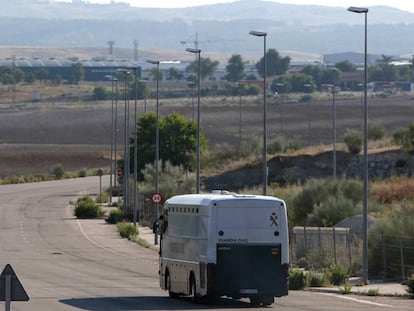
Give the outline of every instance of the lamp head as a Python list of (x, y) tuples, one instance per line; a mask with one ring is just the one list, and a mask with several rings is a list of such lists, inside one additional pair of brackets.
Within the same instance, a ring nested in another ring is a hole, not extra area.
[(201, 49), (191, 48), (186, 48), (186, 51), (192, 53), (199, 53), (197, 54), (201, 53)]
[(157, 60), (147, 60), (147, 62), (152, 64), (157, 65), (161, 62)]
[(266, 32), (258, 31), (250, 31), (249, 34), (252, 35), (256, 36), (263, 37), (267, 36), (267, 33)]
[(369, 11), (368, 8), (358, 7), (349, 7), (347, 10), (354, 13), (367, 13)]

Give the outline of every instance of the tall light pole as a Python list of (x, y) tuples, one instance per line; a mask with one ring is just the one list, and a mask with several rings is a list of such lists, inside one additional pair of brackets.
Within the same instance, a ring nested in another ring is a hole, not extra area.
[(349, 7), (348, 11), (359, 14), (365, 14), (365, 23), (364, 56), (364, 123), (363, 127), (364, 137), (364, 150), (363, 159), (364, 157), (363, 166), (364, 164), (363, 171), (363, 260), (362, 264), (363, 276), (363, 280), (364, 284), (368, 284), (368, 142), (367, 131), (368, 133), (367, 122), (368, 113), (367, 104), (367, 18), (368, 8), (358, 7)]
[(187, 48), (186, 51), (192, 53), (196, 54), (198, 57), (197, 83), (198, 90), (197, 93), (197, 136), (196, 157), (196, 194), (200, 193), (200, 106), (201, 88), (200, 83), (201, 85), (201, 49), (195, 48)]
[[(307, 109), (307, 144), (308, 148), (310, 146), (311, 126), (311, 96), (308, 100)], [(305, 83), (304, 86), (306, 88), (310, 91), (308, 92), (312, 92), (312, 85), (308, 83)]]
[[(158, 60), (147, 60), (147, 62), (156, 65), (156, 134), (155, 165), (155, 192), (158, 193), (159, 191), (159, 67), (160, 61)], [(158, 220), (158, 204), (156, 204), (156, 217)], [(155, 235), (155, 244), (157, 245), (158, 243), (157, 232)]]
[(138, 215), (137, 202), (137, 185), (138, 171), (137, 164), (138, 166), (137, 159), (138, 156), (137, 151), (138, 138), (137, 129), (137, 98), (138, 94), (137, 83), (138, 82), (137, 77), (138, 72), (138, 67), (135, 67), (134, 74), (134, 85), (135, 89), (134, 108), (134, 163), (134, 183), (133, 181), (134, 188), (133, 193), (134, 197), (133, 202), (133, 222), (135, 227), (137, 225), (136, 224), (139, 219)]
[(239, 147), (241, 147), (242, 141), (242, 90), (244, 86), (243, 82), (242, 81), (238, 81), (239, 102)]
[(156, 65), (156, 131), (155, 136), (156, 134), (155, 159), (155, 192), (159, 192), (159, 67), (160, 61), (156, 60), (147, 60), (147, 62)]
[(263, 161), (262, 173), (263, 185), (263, 195), (267, 195), (268, 172), (267, 163), (267, 116), (266, 93), (266, 80), (267, 68), (266, 45), (266, 41), (267, 33), (259, 31), (250, 31), (249, 34), (254, 36), (263, 37), (264, 47), (264, 64), (263, 87)]
[(140, 80), (138, 81), (139, 83), (144, 85), (143, 96), (144, 94), (144, 113), (148, 112), (147, 111), (147, 86), (146, 86), (148, 82), (147, 80)]
[(336, 179), (337, 171), (336, 150), (336, 105), (335, 101), (336, 87), (336, 73), (339, 71), (335, 68), (333, 69), (332, 70), (332, 80), (333, 84), (332, 89), (332, 135), (333, 155), (333, 177), (334, 181)]
[(128, 86), (127, 81), (128, 83), (128, 77), (131, 72), (127, 69), (121, 69), (118, 71), (124, 75), (124, 101), (125, 105), (124, 110), (124, 173), (123, 171), (124, 191), (123, 195), (124, 197), (124, 213), (129, 205), (129, 109)]
[(109, 198), (109, 204), (112, 205), (113, 182), (113, 176), (117, 176), (114, 173), (114, 83), (116, 79), (113, 75), (106, 75), (105, 77), (109, 79), (111, 82), (111, 138), (110, 159), (110, 177)]

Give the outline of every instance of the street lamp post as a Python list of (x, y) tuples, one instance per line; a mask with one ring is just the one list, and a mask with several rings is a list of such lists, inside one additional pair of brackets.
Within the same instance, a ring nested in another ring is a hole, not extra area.
[(193, 81), (187, 81), (187, 84), (191, 90), (191, 98), (192, 114), (192, 121), (194, 121), (194, 93), (193, 88), (194, 88), (196, 83)]
[(267, 72), (266, 41), (267, 33), (259, 31), (250, 31), (249, 34), (255, 36), (259, 37), (263, 37), (264, 47), (264, 63), (263, 86), (263, 161), (262, 173), (263, 185), (263, 195), (267, 195), (268, 170), (267, 165), (267, 116), (266, 93), (266, 76)]
[(332, 71), (333, 82), (332, 89), (332, 135), (333, 155), (333, 177), (334, 181), (336, 179), (337, 171), (336, 150), (336, 104), (335, 100), (336, 88), (336, 74), (338, 71), (335, 67)]
[(368, 149), (368, 142), (367, 131), (368, 133), (367, 122), (368, 113), (367, 104), (367, 18), (368, 8), (358, 7), (349, 7), (348, 11), (359, 14), (365, 14), (364, 55), (364, 122), (363, 126), (364, 138), (364, 150), (363, 159), (364, 157), (363, 166), (364, 164), (363, 171), (363, 260), (362, 264), (363, 276), (363, 280), (364, 284), (368, 284), (368, 216)]
[(200, 193), (200, 106), (201, 88), (200, 83), (201, 85), (201, 49), (195, 48), (187, 48), (186, 51), (192, 53), (197, 54), (198, 58), (197, 82), (198, 91), (197, 92), (197, 136), (196, 157), (196, 194)]
[[(308, 148), (310, 146), (311, 128), (311, 98), (309, 98), (307, 106), (307, 144)], [(313, 86), (307, 82), (305, 85), (304, 83), (304, 87), (308, 89), (310, 93), (312, 91), (311, 87)]]
[(146, 86), (148, 82), (147, 80), (139, 80), (138, 82), (143, 85), (144, 85), (143, 93), (144, 99), (144, 113), (146, 113), (147, 109), (147, 88)]
[[(160, 61), (158, 60), (147, 60), (147, 62), (156, 65), (156, 140), (155, 161), (155, 192), (158, 193), (159, 191), (159, 67)], [(154, 242), (156, 246), (158, 243), (158, 235), (156, 232), (155, 236), (155, 240)], [(158, 204), (156, 204), (156, 217), (158, 220)]]
[(129, 104), (127, 80), (131, 72), (127, 69), (122, 69), (118, 70), (124, 75), (124, 100), (125, 104), (124, 111), (124, 172), (123, 176), (124, 184), (124, 194), (123, 192), (124, 200), (124, 213), (129, 205)]
[(133, 219), (134, 226), (136, 226), (137, 222), (138, 221), (139, 221), (137, 205), (137, 185), (138, 171), (137, 164), (138, 166), (137, 160), (138, 154), (137, 146), (138, 142), (137, 127), (137, 98), (138, 94), (137, 85), (138, 82), (137, 77), (138, 72), (138, 67), (135, 67), (134, 74), (134, 85), (135, 89), (134, 108), (134, 179), (133, 186), (134, 184), (133, 196), (134, 194), (133, 204), (134, 208)]
[(242, 81), (240, 81), (238, 82), (239, 100), (239, 145), (241, 148), (242, 140), (242, 90), (244, 85)]
[(109, 204), (112, 205), (113, 182), (113, 176), (115, 176), (114, 171), (114, 83), (116, 79), (113, 75), (109, 75), (104, 76), (109, 79), (111, 82), (111, 137), (110, 158), (110, 176), (109, 197)]

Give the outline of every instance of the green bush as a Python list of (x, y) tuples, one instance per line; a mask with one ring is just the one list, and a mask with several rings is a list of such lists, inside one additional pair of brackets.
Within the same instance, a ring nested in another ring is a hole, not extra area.
[(58, 164), (52, 167), (52, 173), (55, 177), (57, 179), (61, 179), (64, 175), (65, 171), (64, 170), (64, 166), (62, 164)]
[(123, 218), (123, 214), (121, 210), (119, 209), (114, 209), (113, 211), (112, 209), (109, 215), (106, 220), (107, 222), (111, 224), (115, 224), (124, 220)]
[(297, 268), (291, 268), (289, 272), (289, 289), (292, 290), (299, 290), (304, 289), (307, 285), (308, 287), (308, 279), (302, 270)]
[(110, 99), (110, 93), (105, 87), (101, 86), (97, 86), (94, 88), (93, 95), (93, 99), (96, 100), (107, 100), (109, 97)]
[(134, 239), (139, 233), (139, 231), (137, 227), (130, 223), (124, 222), (119, 222), (118, 224), (117, 222), (117, 227), (118, 231), (123, 238), (132, 239)]
[(407, 287), (408, 285), (407, 291), (409, 294), (414, 295), (414, 274), (412, 275), (407, 280)]
[[(294, 196), (291, 203), (291, 211), (290, 215), (291, 219), (295, 225), (309, 225), (308, 221), (312, 220), (312, 226), (324, 226), (333, 224), (345, 218), (359, 213), (361, 210), (362, 186), (361, 181), (352, 179), (340, 178), (333, 180), (329, 179), (309, 179), (303, 187), (301, 191)], [(338, 209), (335, 204), (339, 204), (343, 209), (338, 216)], [(323, 218), (317, 218), (316, 215), (323, 216)]]
[[(374, 276), (379, 275), (385, 275), (385, 277), (394, 277), (401, 273), (401, 261), (399, 256), (392, 256), (389, 254), (390, 246), (395, 246), (403, 243), (404, 251), (404, 264), (407, 266), (414, 266), (414, 202), (406, 199), (398, 203), (393, 203), (391, 208), (383, 214), (369, 230), (369, 246), (368, 260), (370, 264), (370, 274)], [(383, 265), (384, 259), (382, 255), (384, 244), (387, 248), (386, 255), (387, 266), (385, 270)]]
[(109, 192), (105, 191), (101, 192), (97, 197), (96, 202), (99, 203), (105, 203), (109, 202)]
[(338, 285), (345, 284), (349, 277), (345, 269), (342, 267), (338, 265), (333, 265), (329, 267), (327, 271), (328, 273), (330, 282), (334, 285)]
[(393, 135), (394, 142), (399, 145), (408, 153), (413, 155), (414, 153), (414, 124), (412, 124), (406, 128), (401, 128), (396, 131)]
[(328, 277), (326, 273), (320, 272), (314, 270), (310, 270), (308, 274), (309, 286), (314, 287), (323, 287), (329, 285), (329, 281)]
[(344, 136), (344, 142), (347, 146), (348, 150), (351, 154), (357, 154), (361, 151), (362, 145), (363, 140), (362, 135), (359, 131), (350, 129), (346, 129)]
[(386, 133), (386, 131), (384, 127), (380, 125), (370, 125), (369, 123), (368, 128), (368, 130), (367, 135), (369, 140), (374, 140), (374, 141), (378, 140), (383, 139)]
[(81, 169), (78, 173), (78, 177), (86, 177), (87, 175), (87, 170), (85, 169)]
[(103, 216), (104, 212), (100, 205), (99, 205), (89, 196), (85, 196), (77, 200), (75, 207), (75, 216), (79, 218), (98, 218)]

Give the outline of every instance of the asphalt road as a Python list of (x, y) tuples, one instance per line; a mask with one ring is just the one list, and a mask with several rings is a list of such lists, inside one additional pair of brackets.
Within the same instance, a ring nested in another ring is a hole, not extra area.
[[(223, 310), (248, 308), (254, 310), (247, 301), (233, 301), (226, 299), (221, 299), (212, 305), (195, 305), (186, 299), (170, 299), (158, 286), (157, 253), (117, 237), (113, 227), (101, 221), (78, 220), (73, 217), (69, 201), (85, 193), (93, 194), (99, 191), (99, 177), (88, 178), (29, 184), (0, 186), (0, 269), (10, 263), (30, 297), (30, 302), (12, 302), (12, 310), (23, 310), (40, 311), (49, 310), (58, 311), (67, 310), (116, 311), (127, 310), (189, 310), (206, 309)], [(381, 297), (363, 297), (296, 291), (291, 291), (289, 296), (278, 299), (271, 308), (279, 310), (390, 310), (414, 310), (412, 300)], [(94, 231), (98, 226), (109, 226), (102, 230)], [(0, 310), (4, 307), (4, 303), (0, 301)]]

